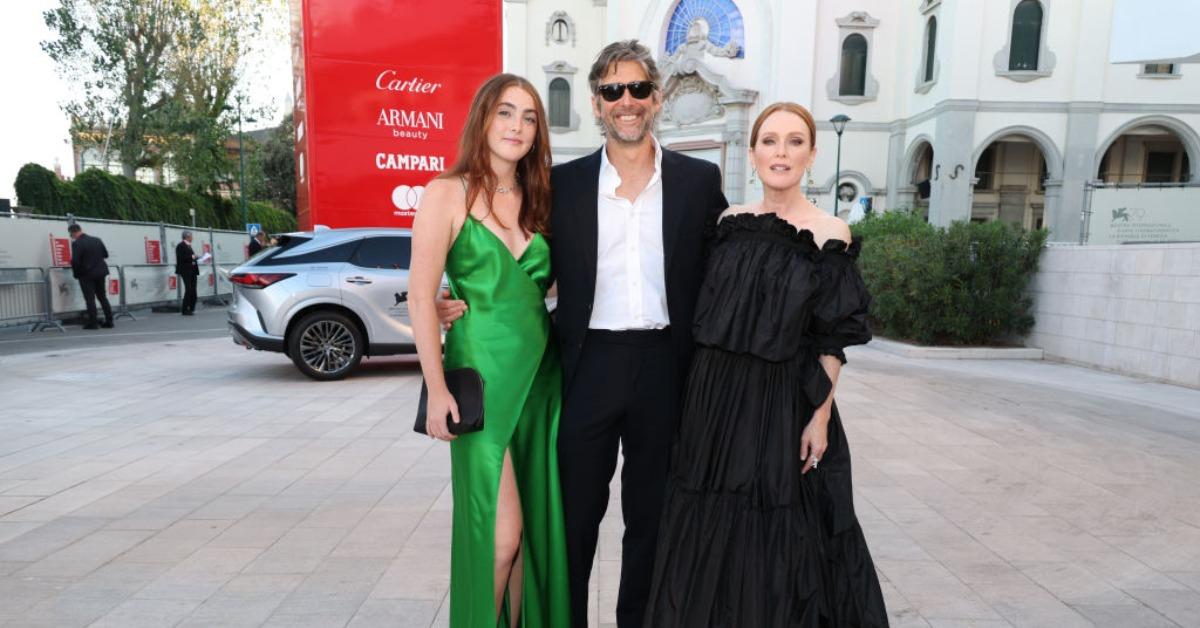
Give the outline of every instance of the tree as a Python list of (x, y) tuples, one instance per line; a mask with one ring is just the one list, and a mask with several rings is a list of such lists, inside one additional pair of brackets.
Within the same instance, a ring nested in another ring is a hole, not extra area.
[(225, 141), (236, 133), (237, 109), (229, 104), (241, 76), (240, 65), (250, 43), (257, 40), (263, 23), (263, 16), (259, 3), (244, 8), (245, 0), (193, 0), (187, 28), (180, 34), (178, 43), (173, 49), (168, 75), (173, 92), (175, 131), (168, 154), (172, 167), (187, 183), (189, 190), (215, 193), (232, 180), (236, 165), (226, 150)]
[(59, 6), (44, 13), (44, 19), (56, 36), (41, 47), (57, 64), (60, 74), (79, 87), (78, 95), (62, 106), (72, 118), (76, 140), (92, 144), (116, 147), (126, 177), (133, 178), (138, 168), (169, 163), (190, 191), (214, 193), (231, 181), (234, 168), (223, 143), (233, 134), (237, 119), (228, 103), (240, 80), (242, 59), (261, 33), (264, 10), (270, 10), (278, 0), (59, 0)]
[(295, 134), (293, 115), (290, 111), (278, 126), (274, 129), (262, 147), (259, 155), (263, 176), (264, 194), (261, 199), (270, 202), (294, 215), (296, 211), (296, 175), (294, 138)]
[(187, 0), (60, 0), (59, 6), (44, 13), (45, 23), (58, 37), (42, 43), (42, 48), (57, 64), (60, 72), (74, 87), (74, 97), (63, 106), (72, 119), (75, 132), (106, 129), (105, 143), (113, 142), (120, 156), (125, 176), (133, 178), (138, 167), (157, 164), (162, 153), (152, 147), (155, 136), (166, 131), (165, 117), (171, 98), (166, 79), (169, 65), (168, 49), (187, 25), (189, 9)]

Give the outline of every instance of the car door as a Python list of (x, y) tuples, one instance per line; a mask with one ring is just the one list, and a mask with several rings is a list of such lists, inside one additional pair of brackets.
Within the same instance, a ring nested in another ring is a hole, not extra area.
[[(383, 353), (400, 350), (414, 342), (409, 316), (407, 298), (409, 266), (411, 254), (411, 238), (406, 235), (376, 235), (365, 238), (342, 271), (341, 284), (343, 298), (349, 306), (361, 315), (368, 329), (371, 353)], [(402, 345), (393, 348), (388, 345)]]

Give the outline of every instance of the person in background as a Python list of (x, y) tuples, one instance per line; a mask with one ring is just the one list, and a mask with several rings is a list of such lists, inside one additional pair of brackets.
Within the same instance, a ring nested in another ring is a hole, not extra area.
[(191, 245), (193, 235), (191, 231), (185, 230), (182, 234), (182, 239), (175, 249), (176, 268), (175, 273), (180, 276), (184, 286), (184, 294), (181, 306), (181, 314), (187, 316), (194, 315), (195, 306), (197, 299), (197, 282), (199, 271), (199, 267), (195, 253)]
[(260, 252), (267, 247), (266, 233), (258, 230), (250, 240), (248, 252), (250, 257), (252, 257)]
[[(73, 275), (78, 281), (86, 303), (88, 321), (83, 328), (89, 330), (114, 327), (112, 310), (105, 291), (104, 279), (110, 273), (105, 261), (109, 256), (102, 239), (85, 234), (79, 224), (71, 224), (67, 230), (72, 241), (71, 248), (71, 263)], [(105, 316), (105, 322), (98, 326), (96, 303), (97, 298), (100, 302)]]

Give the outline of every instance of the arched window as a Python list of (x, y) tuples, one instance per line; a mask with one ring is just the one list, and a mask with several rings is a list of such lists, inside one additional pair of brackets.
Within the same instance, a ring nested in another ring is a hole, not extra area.
[(1010, 44), (1009, 71), (1037, 71), (1038, 67), (1043, 19), (1043, 9), (1041, 3), (1037, 0), (1022, 0), (1016, 7), (1013, 14), (1012, 29)]
[(855, 32), (844, 39), (842, 47), (839, 95), (846, 96), (865, 96), (867, 57), (868, 50), (866, 38)]
[(564, 11), (556, 11), (550, 15), (546, 23), (545, 30), (545, 42), (548, 47), (552, 44), (563, 45), (569, 43), (574, 47), (576, 38), (576, 27), (572, 18)]
[(936, 48), (936, 42), (937, 22), (936, 17), (931, 16), (928, 21), (926, 26), (925, 41), (925, 53), (923, 79), (926, 82), (932, 81), (934, 73), (934, 64)]
[(570, 85), (566, 79), (560, 77), (552, 80), (549, 85), (549, 127), (570, 127)]
[(551, 38), (554, 42), (562, 44), (567, 42), (570, 34), (569, 31), (569, 26), (565, 19), (559, 19), (553, 21), (552, 28)]
[(745, 43), (743, 17), (733, 0), (680, 0), (669, 18), (665, 40), (665, 50), (668, 55), (674, 54), (676, 50), (687, 42), (689, 30), (697, 19), (703, 19), (709, 27), (708, 41), (714, 45), (723, 48), (731, 43), (736, 45), (738, 51), (734, 58), (744, 58), (744, 47)]

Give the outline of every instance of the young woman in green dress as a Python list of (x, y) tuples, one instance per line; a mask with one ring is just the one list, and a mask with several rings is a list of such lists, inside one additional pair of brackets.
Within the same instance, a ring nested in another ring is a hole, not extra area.
[[(475, 95), (461, 139), (457, 164), (427, 185), (414, 221), (412, 266), (409, 280), (410, 310), (421, 366), (429, 391), (427, 431), (431, 437), (451, 442), (453, 511), (449, 624), (454, 628), (492, 628), (498, 625), (553, 628), (570, 625), (564, 538), (556, 449), (561, 389), (560, 369), (544, 299), (552, 279), (548, 241), (550, 145), (544, 108), (535, 88), (523, 78), (503, 73), (487, 81)], [(443, 369), (473, 367), (484, 379), (484, 430), (453, 436), (447, 422), (459, 420), (458, 407), (444, 380)], [(444, 358), (435, 303), (443, 272), (448, 276), (452, 297), (467, 303), (465, 312), (445, 337)]]

